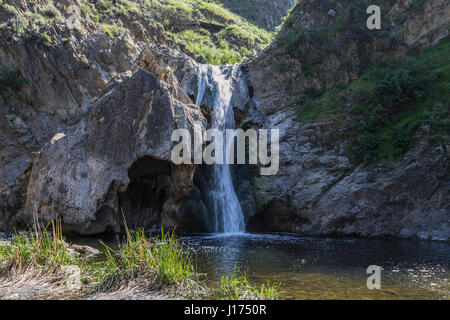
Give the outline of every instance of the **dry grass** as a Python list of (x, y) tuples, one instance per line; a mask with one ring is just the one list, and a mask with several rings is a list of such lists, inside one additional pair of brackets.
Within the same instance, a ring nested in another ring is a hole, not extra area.
[(8, 270), (3, 270), (0, 276), (0, 300), (50, 300), (73, 299), (81, 295), (81, 291), (73, 288), (67, 283), (68, 274), (61, 269), (51, 268), (47, 268), (31, 266), (21, 268), (15, 267)]
[(173, 235), (166, 235), (163, 231), (158, 239), (146, 237), (144, 233), (128, 231), (125, 240), (119, 243), (117, 249), (105, 248), (105, 260), (98, 262), (92, 261), (86, 257), (77, 255), (69, 249), (69, 245), (64, 240), (59, 223), (52, 223), (52, 232), (50, 233), (37, 227), (28, 233), (16, 234), (10, 244), (0, 244), (0, 299), (66, 299), (115, 300), (200, 299), (214, 298), (221, 299), (276, 299), (276, 291), (274, 286), (264, 286), (259, 289), (250, 286), (245, 276), (234, 273), (229, 277), (224, 277), (216, 287), (207, 287), (195, 271), (189, 256), (185, 252), (182, 244)]

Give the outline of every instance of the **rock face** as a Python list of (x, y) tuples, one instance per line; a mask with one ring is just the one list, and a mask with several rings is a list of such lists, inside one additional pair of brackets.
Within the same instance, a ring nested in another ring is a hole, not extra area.
[(289, 116), (289, 112), (284, 111), (277, 114), (278, 118), (269, 117), (269, 126), (280, 129), (280, 172), (277, 176), (259, 177), (255, 178), (255, 194), (258, 214), (250, 221), (249, 230), (295, 232), (317, 235), (355, 235), (367, 237), (415, 237), (437, 240), (450, 240), (450, 198), (448, 154), (442, 147), (435, 147), (430, 150), (430, 136), (425, 127), (416, 138), (416, 146), (399, 162), (393, 162), (380, 166), (359, 166), (353, 172), (350, 160), (343, 151), (346, 147), (342, 144), (331, 147), (325, 143), (336, 129), (326, 123), (299, 124)]
[[(352, 0), (343, 5), (341, 1), (316, 0), (318, 1), (302, 1), (294, 8), (274, 43), (249, 62), (244, 64), (249, 71), (248, 75), (260, 109), (264, 114), (271, 114), (286, 106), (295, 104), (297, 97), (292, 94), (312, 87), (323, 90), (347, 83), (358, 78), (369, 65), (406, 56), (413, 50), (419, 50), (433, 45), (449, 35), (448, 26), (450, 22), (450, 6), (448, 2), (437, 0), (422, 1), (417, 6), (407, 5), (412, 1), (406, 0), (397, 1), (394, 6), (386, 0), (381, 3), (382, 30), (368, 30), (366, 24), (366, 9), (372, 2)], [(327, 14), (330, 8), (337, 12), (335, 16)]]
[[(126, 36), (117, 39), (72, 31), (70, 42), (59, 39), (58, 45), (44, 50), (41, 46), (12, 41), (9, 34), (1, 34), (0, 59), (11, 69), (19, 68), (29, 82), (24, 90), (36, 100), (31, 104), (8, 88), (0, 97), (0, 103), (5, 111), (0, 113), (0, 230), (21, 220), (32, 225), (37, 218), (45, 223), (57, 217), (62, 219), (64, 231), (87, 235), (122, 230), (125, 221), (129, 227), (150, 228), (175, 228), (179, 231), (202, 231), (208, 212), (203, 196), (208, 178), (206, 167), (174, 166), (170, 159), (172, 130), (185, 127), (191, 131), (206, 128), (215, 88), (208, 84), (201, 106), (194, 106), (198, 89), (199, 66), (192, 58), (171, 49), (135, 42)], [(324, 89), (344, 84), (359, 77), (364, 68), (378, 59), (404, 57), (411, 49), (429, 47), (448, 35), (449, 3), (438, 0), (413, 3), (407, 0), (396, 1), (394, 5), (383, 6), (383, 23), (388, 31), (366, 35), (364, 13), (356, 16), (337, 0), (300, 1), (283, 27), (284, 35), (295, 36), (293, 42), (283, 37), (243, 66), (222, 66), (233, 80), (234, 91), (233, 102), (237, 127), (280, 128), (280, 171), (277, 176), (258, 177), (249, 166), (232, 170), (235, 188), (246, 216), (249, 230), (299, 232), (318, 235), (343, 235), (411, 237), (450, 240), (450, 213), (448, 145), (432, 147), (429, 129), (425, 126), (417, 136), (413, 147), (403, 160), (382, 165), (353, 167), (349, 159), (347, 142), (334, 139), (339, 129), (331, 123), (300, 123), (296, 121), (297, 103), (294, 93), (310, 87)], [(351, 28), (333, 29), (341, 19), (350, 19)], [(350, 0), (351, 4), (363, 8), (359, 0)], [(61, 32), (55, 24), (52, 36)], [(335, 37), (321, 37), (335, 31)], [(290, 44), (293, 54), (285, 55)], [(38, 154), (32, 164), (33, 153)]]
[(253, 0), (244, 2), (240, 2), (237, 6), (235, 0), (224, 0), (223, 2), (226, 7), (239, 15), (244, 17), (248, 20), (253, 22), (258, 25), (271, 31), (275, 30), (275, 28), (281, 24), (282, 20), (287, 14), (296, 4), (296, 0)]
[[(44, 47), (22, 41), (15, 42), (8, 38), (8, 34), (2, 34), (0, 46), (0, 62), (10, 70), (20, 70), (21, 77), (27, 81), (26, 87), (18, 93), (6, 87), (0, 95), (0, 105), (2, 109), (0, 117), (0, 230), (5, 221), (11, 227), (18, 224), (16, 213), (23, 207), (26, 194), (26, 187), (32, 165), (33, 154), (45, 145), (55, 134), (64, 132), (70, 126), (76, 125), (89, 110), (92, 100), (99, 95), (101, 91), (114, 75), (133, 69), (133, 62), (137, 56), (139, 47), (127, 45), (126, 38), (112, 39), (107, 36), (78, 34), (73, 41), (62, 42), (58, 47)], [(55, 34), (61, 30), (54, 30)]]
[[(68, 130), (65, 137), (52, 144), (48, 144), (37, 160), (32, 172), (28, 188), (25, 215), (26, 222), (32, 223), (34, 214), (45, 223), (57, 217), (62, 218), (64, 231), (75, 232), (86, 235), (100, 233), (106, 231), (120, 231), (123, 221), (122, 213), (129, 226), (150, 227), (162, 220), (167, 223), (166, 227), (175, 227), (181, 221), (180, 227), (186, 227), (191, 218), (183, 215), (183, 198), (189, 195), (195, 169), (190, 166), (175, 166), (170, 163), (172, 146), (171, 135), (174, 129), (201, 130), (196, 123), (205, 124), (205, 119), (197, 106), (185, 104), (177, 100), (176, 89), (165, 83), (148, 71), (140, 70), (131, 76), (127, 75), (108, 86), (108, 90), (92, 107), (93, 111), (86, 120)], [(139, 201), (133, 201), (137, 198), (142, 197)]]
[[(277, 176), (255, 177), (254, 187), (257, 209), (256, 215), (249, 223), (249, 230), (297, 232), (320, 235), (355, 235), (371, 237), (414, 237), (444, 240), (450, 239), (450, 200), (448, 151), (449, 145), (432, 146), (429, 129), (424, 127), (415, 138), (414, 146), (401, 161), (388, 163), (378, 166), (360, 166), (353, 168), (348, 154), (349, 146), (345, 140), (333, 138), (341, 130), (332, 123), (301, 123), (295, 120), (299, 109), (297, 97), (290, 92), (301, 92), (307, 87), (328, 88), (347, 83), (358, 77), (371, 55), (377, 53), (380, 59), (405, 56), (412, 47), (423, 48), (434, 45), (438, 40), (448, 36), (449, 2), (431, 0), (424, 2), (422, 6), (412, 8), (411, 1), (399, 1), (393, 6), (383, 6), (389, 22), (383, 22), (391, 28), (396, 39), (403, 39), (394, 49), (382, 46), (383, 37), (362, 38), (362, 34), (357, 32), (359, 24), (336, 34), (336, 39), (341, 39), (338, 47), (314, 37), (320, 34), (321, 26), (334, 27), (334, 20), (346, 10), (336, 1), (301, 2), (293, 11), (294, 19), (289, 19), (284, 26), (284, 34), (305, 30), (310, 34), (298, 39), (296, 50), (305, 52), (308, 57), (316, 57), (321, 52), (327, 53), (327, 58), (317, 62), (311, 74), (304, 70), (310, 61), (296, 58), (286, 54), (286, 40), (276, 43), (244, 66), (252, 93), (253, 114), (263, 121), (263, 127), (280, 129), (280, 172)], [(373, 45), (372, 49), (361, 50), (365, 45)], [(326, 14), (329, 9), (334, 9), (335, 15)]]

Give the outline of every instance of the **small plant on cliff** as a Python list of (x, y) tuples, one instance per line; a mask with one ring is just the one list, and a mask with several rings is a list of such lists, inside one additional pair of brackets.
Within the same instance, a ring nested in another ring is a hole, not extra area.
[(102, 24), (102, 29), (104, 33), (113, 38), (118, 36), (119, 35), (120, 35), (121, 30), (117, 25), (113, 24)]
[(56, 8), (52, 1), (50, 1), (42, 10), (42, 15), (50, 19), (59, 20), (62, 18), (60, 11)]
[(0, 94), (4, 88), (7, 87), (11, 88), (12, 90), (16, 92), (20, 90), (27, 82), (22, 76), (20, 70), (10, 70), (4, 67), (3, 66), (2, 71), (0, 77)]
[(397, 70), (387, 74), (381, 79), (377, 82), (376, 89), (376, 98), (379, 104), (385, 107), (389, 111), (398, 111), (393, 108), (404, 109), (409, 104), (413, 104), (424, 100), (429, 93), (429, 85), (426, 80), (422, 78), (410, 70), (403, 69)]

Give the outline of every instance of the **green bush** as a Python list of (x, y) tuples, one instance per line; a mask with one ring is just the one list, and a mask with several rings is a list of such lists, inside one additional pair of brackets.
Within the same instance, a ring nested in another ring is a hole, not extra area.
[(386, 108), (389, 113), (394, 113), (399, 110), (394, 109), (407, 109), (408, 104), (414, 104), (424, 100), (429, 93), (429, 87), (426, 79), (421, 78), (416, 74), (409, 70), (402, 69), (391, 72), (382, 79), (377, 82), (376, 87), (376, 98), (378, 103)]
[(367, 134), (362, 136), (357, 140), (352, 149), (353, 161), (355, 164), (366, 163), (373, 163), (378, 161), (379, 157), (379, 148), (382, 143), (381, 139), (376, 136), (372, 134)]
[(12, 90), (16, 92), (20, 90), (27, 82), (22, 76), (20, 70), (9, 70), (3, 66), (2, 70), (2, 74), (0, 76), (0, 93), (6, 87), (8, 87), (12, 89)]
[(60, 11), (56, 8), (52, 2), (50, 2), (47, 6), (43, 8), (42, 13), (42, 15), (50, 19), (60, 20), (62, 17)]

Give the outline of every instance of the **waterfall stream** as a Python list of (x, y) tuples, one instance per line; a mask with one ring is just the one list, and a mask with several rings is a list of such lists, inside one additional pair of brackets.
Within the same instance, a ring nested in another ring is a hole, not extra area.
[[(232, 180), (230, 167), (224, 160), (224, 164), (217, 164), (213, 165), (212, 172), (210, 179), (210, 189), (207, 195), (214, 211), (214, 215), (210, 220), (210, 231), (224, 233), (241, 233), (245, 232), (245, 226), (243, 212), (235, 191)], [(205, 96), (206, 88), (212, 88), (213, 98), (211, 102), (213, 111), (211, 117), (211, 128), (220, 130), (224, 137), (226, 130), (235, 128), (232, 100), (233, 91), (232, 80), (227, 71), (217, 66), (207, 65), (200, 65), (200, 78), (196, 104), (200, 106)], [(226, 153), (227, 147), (224, 142), (224, 159), (226, 159)], [(227, 141), (227, 143), (232, 143), (235, 141)]]

